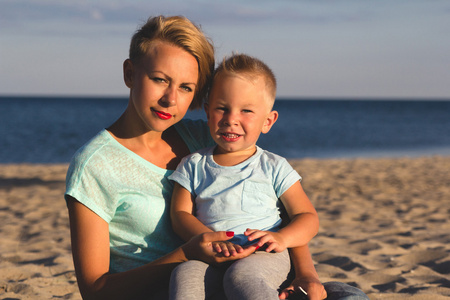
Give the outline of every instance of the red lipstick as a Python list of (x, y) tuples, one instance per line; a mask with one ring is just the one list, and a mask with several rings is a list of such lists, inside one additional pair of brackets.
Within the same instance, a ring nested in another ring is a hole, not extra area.
[(153, 109), (152, 110), (160, 119), (167, 120), (171, 118), (173, 116), (169, 113), (164, 112), (160, 111), (157, 111)]

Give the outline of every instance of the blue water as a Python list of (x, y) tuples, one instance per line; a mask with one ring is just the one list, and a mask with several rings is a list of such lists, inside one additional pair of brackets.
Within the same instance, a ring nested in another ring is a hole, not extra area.
[[(396, 156), (450, 155), (450, 101), (366, 100), (277, 100), (275, 108), (279, 113), (279, 119), (268, 134), (262, 135), (258, 143), (261, 147), (289, 158), (323, 158)], [(108, 126), (120, 116), (127, 104), (127, 99), (101, 98), (38, 98), (0, 97), (0, 163), (54, 163), (69, 162), (74, 152), (101, 129)], [(187, 117), (195, 119), (205, 117), (202, 111), (189, 112)]]

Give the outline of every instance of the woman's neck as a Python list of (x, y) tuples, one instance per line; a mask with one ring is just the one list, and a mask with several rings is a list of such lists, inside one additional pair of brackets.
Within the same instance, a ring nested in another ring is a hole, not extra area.
[(127, 122), (127, 118), (122, 116), (118, 120), (107, 129), (116, 140), (122, 145), (131, 151), (142, 157), (142, 158), (163, 169), (174, 170), (182, 158), (183, 157), (189, 154), (189, 150), (173, 126), (163, 132), (159, 132), (137, 128), (135, 123)]

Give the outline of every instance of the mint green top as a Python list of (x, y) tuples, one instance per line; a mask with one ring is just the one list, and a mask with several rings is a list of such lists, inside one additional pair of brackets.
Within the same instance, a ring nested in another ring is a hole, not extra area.
[[(109, 224), (110, 240), (110, 273), (121, 272), (135, 268), (161, 257), (178, 247), (182, 242), (175, 234), (171, 227), (169, 211), (173, 184), (167, 177), (174, 171), (160, 168), (147, 161), (122, 145), (112, 137), (108, 131), (102, 130), (76, 153), (72, 159), (66, 178), (66, 190), (65, 197), (71, 196), (94, 212)], [(174, 126), (191, 152), (213, 145), (209, 130), (204, 121), (183, 120)]]

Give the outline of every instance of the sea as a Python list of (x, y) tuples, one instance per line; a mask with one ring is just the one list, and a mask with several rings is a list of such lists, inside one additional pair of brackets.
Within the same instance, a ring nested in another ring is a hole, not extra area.
[[(410, 157), (440, 155), (450, 155), (450, 101), (427, 99), (420, 100), (356, 99), (277, 99), (274, 109), (279, 112), (279, 118), (270, 132), (261, 136), (258, 142), (258, 146), (290, 159), (299, 158), (309, 158)], [(0, 163), (68, 163), (76, 150), (103, 128), (107, 127), (117, 119), (127, 106), (127, 98), (96, 97), (10, 97), (2, 96), (0, 100)], [(185, 118), (196, 119), (206, 119), (203, 110), (189, 111)]]

